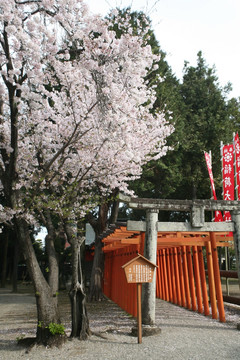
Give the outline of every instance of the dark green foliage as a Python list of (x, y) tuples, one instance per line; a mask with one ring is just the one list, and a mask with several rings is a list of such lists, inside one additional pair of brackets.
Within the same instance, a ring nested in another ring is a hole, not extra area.
[(206, 198), (210, 197), (209, 188), (209, 181), (203, 152), (211, 150), (213, 155), (213, 169), (217, 187), (219, 198), (221, 197), (221, 172), (220, 149), (220, 142), (229, 143), (232, 141), (232, 133), (237, 130), (235, 122), (232, 115), (233, 111), (233, 103), (230, 107), (227, 97), (230, 87), (221, 88), (219, 84), (214, 68), (209, 68), (206, 63), (200, 51), (197, 56), (197, 67), (192, 67), (185, 63), (183, 74), (183, 82), (180, 88), (181, 94), (184, 104), (184, 138), (180, 146), (180, 151), (182, 152), (186, 170), (184, 183), (185, 189), (191, 187), (190, 197)]
[[(157, 90), (159, 107), (163, 98), (166, 102), (166, 109), (172, 111), (172, 121), (175, 127), (175, 131), (169, 138), (169, 145), (173, 146), (174, 150), (168, 152), (165, 157), (156, 162), (149, 163), (144, 169), (141, 179), (130, 185), (140, 197), (184, 199), (199, 198), (210, 198), (210, 184), (204, 157), (204, 151), (212, 151), (213, 157), (213, 169), (216, 188), (219, 199), (221, 199), (221, 175), (220, 142), (227, 143), (232, 142), (232, 134), (238, 130), (240, 118), (239, 105), (239, 99), (232, 99), (228, 100), (227, 95), (231, 88), (229, 84), (224, 88), (220, 87), (214, 68), (209, 68), (206, 63), (200, 51), (197, 56), (197, 67), (190, 66), (186, 61), (183, 71), (183, 83), (178, 82), (171, 74), (170, 67), (165, 73), (165, 78)], [(160, 62), (160, 68), (166, 69), (166, 64)]]

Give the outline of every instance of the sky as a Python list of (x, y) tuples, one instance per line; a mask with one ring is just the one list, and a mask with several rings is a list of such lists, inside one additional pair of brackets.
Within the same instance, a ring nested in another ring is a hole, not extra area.
[(215, 66), (217, 76), (221, 87), (225, 86), (228, 82), (232, 83), (233, 90), (230, 94), (230, 97), (240, 97), (240, 0), (85, 0), (89, 7), (91, 12), (106, 15), (113, 8), (117, 7), (124, 8), (130, 5), (133, 10), (139, 10), (143, 11), (150, 17), (155, 34), (163, 51), (167, 54), (166, 60), (171, 67), (174, 74), (181, 80), (184, 61), (188, 61), (190, 65), (196, 66), (197, 53), (201, 50), (208, 66), (211, 67)]

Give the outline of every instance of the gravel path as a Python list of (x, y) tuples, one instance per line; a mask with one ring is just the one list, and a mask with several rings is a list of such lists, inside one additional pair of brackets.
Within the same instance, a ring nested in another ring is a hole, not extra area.
[[(69, 340), (61, 349), (40, 347), (35, 346), (29, 351), (16, 345), (16, 338), (23, 336), (34, 336), (36, 325), (36, 313), (35, 298), (29, 289), (13, 295), (10, 290), (0, 289), (0, 360), (26, 359), (37, 360), (50, 359), (67, 360), (115, 360), (136, 359), (140, 360), (153, 359), (172, 359), (176, 360), (197, 359), (236, 359), (240, 360), (240, 331), (235, 328), (240, 321), (240, 307), (235, 307), (234, 310), (226, 311), (226, 318), (227, 322), (223, 324), (218, 321), (194, 312), (185, 309), (157, 299), (156, 320), (156, 325), (162, 329), (160, 334), (143, 338), (142, 344), (137, 344), (137, 338), (130, 335), (131, 329), (137, 321), (128, 315), (112, 302), (107, 300), (99, 303), (88, 304), (91, 331), (94, 333), (87, 341)], [(62, 320), (68, 332), (70, 332), (70, 310), (69, 303), (66, 293), (60, 293), (60, 305), (64, 316)]]

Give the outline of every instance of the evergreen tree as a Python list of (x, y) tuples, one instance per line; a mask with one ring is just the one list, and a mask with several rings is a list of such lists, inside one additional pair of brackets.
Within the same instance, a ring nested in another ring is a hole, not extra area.
[[(234, 102), (227, 99), (227, 95), (231, 89), (230, 84), (223, 88), (219, 84), (215, 69), (207, 66), (201, 52), (197, 53), (197, 66), (193, 67), (185, 63), (183, 74), (183, 82), (181, 86), (181, 94), (185, 107), (185, 118), (184, 129), (185, 137), (180, 147), (183, 156), (185, 176), (183, 184), (185, 190), (183, 193), (185, 197), (200, 198), (209, 198), (209, 181), (203, 152), (211, 150), (213, 155), (213, 166), (219, 198), (221, 191), (221, 172), (220, 149), (220, 142), (228, 143), (232, 141), (232, 135), (236, 128), (236, 119), (239, 118), (239, 110), (233, 106)], [(191, 191), (189, 194), (189, 187), (191, 187)]]
[(168, 75), (158, 88), (158, 96), (167, 96), (167, 109), (172, 111), (172, 120), (175, 126), (175, 131), (168, 139), (169, 144), (174, 147), (173, 151), (168, 152), (166, 156), (157, 161), (147, 165), (141, 178), (135, 182), (132, 187), (139, 196), (162, 198), (189, 199), (194, 198), (210, 198), (209, 180), (203, 152), (212, 150), (213, 158), (213, 169), (218, 195), (221, 199), (221, 175), (220, 142), (228, 143), (232, 141), (232, 133), (238, 130), (240, 116), (239, 107), (239, 100), (235, 98), (228, 100), (227, 96), (231, 88), (230, 84), (223, 88), (219, 84), (215, 69), (208, 67), (200, 51), (197, 55), (197, 67), (190, 66), (186, 61), (183, 70), (183, 82), (173, 84), (173, 79), (169, 70)]

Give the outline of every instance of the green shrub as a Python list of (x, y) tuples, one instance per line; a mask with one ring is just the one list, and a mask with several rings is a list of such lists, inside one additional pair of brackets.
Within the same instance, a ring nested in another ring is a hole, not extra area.
[(64, 335), (65, 331), (65, 329), (63, 325), (61, 324), (54, 323), (50, 323), (48, 327), (51, 334), (54, 335), (61, 334), (59, 335)]

